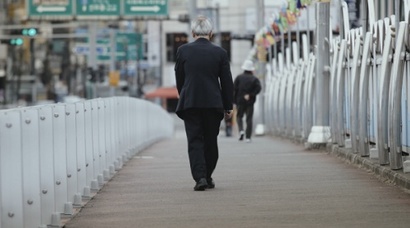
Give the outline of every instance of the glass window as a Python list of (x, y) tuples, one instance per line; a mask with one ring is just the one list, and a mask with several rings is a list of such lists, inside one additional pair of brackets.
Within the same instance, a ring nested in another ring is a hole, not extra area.
[(166, 35), (166, 57), (168, 62), (175, 62), (176, 58), (176, 53), (178, 48), (182, 45), (187, 43), (188, 42), (188, 38), (187, 34), (183, 33), (170, 33)]

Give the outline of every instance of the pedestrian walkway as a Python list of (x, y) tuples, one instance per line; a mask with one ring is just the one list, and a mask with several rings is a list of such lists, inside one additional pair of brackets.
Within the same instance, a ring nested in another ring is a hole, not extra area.
[(216, 188), (202, 192), (193, 191), (194, 182), (191, 177), (188, 161), (186, 140), (183, 130), (178, 130), (173, 138), (157, 143), (139, 154), (127, 163), (77, 215), (66, 224), (65, 228), (85, 228), (90, 227), (109, 228), (118, 227), (131, 228), (166, 227), (170, 228), (197, 227), (258, 227), (325, 227), (361, 227), (381, 227), (410, 228), (410, 195), (397, 187), (381, 182), (374, 175), (345, 162), (323, 151), (306, 151), (302, 146), (289, 141), (267, 136), (254, 138), (252, 143), (239, 142), (236, 137), (225, 137), (222, 131), (219, 138), (220, 152), (219, 162), (214, 174)]

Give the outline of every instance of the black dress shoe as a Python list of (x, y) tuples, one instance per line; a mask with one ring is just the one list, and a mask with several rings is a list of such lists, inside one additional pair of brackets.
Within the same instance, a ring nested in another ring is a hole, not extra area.
[(207, 180), (207, 187), (208, 189), (212, 189), (215, 188), (215, 184), (212, 178), (208, 179)]
[(205, 178), (201, 178), (196, 184), (194, 187), (194, 191), (204, 191), (208, 186), (207, 180)]

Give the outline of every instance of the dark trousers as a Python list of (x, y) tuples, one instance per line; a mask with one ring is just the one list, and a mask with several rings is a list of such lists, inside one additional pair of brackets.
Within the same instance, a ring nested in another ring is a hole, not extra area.
[(253, 126), (253, 115), (254, 109), (253, 104), (245, 104), (243, 105), (238, 105), (237, 110), (237, 117), (238, 129), (239, 131), (243, 131), (244, 127), (243, 126), (243, 116), (246, 115), (246, 127), (245, 136), (250, 139), (251, 137)]
[(184, 121), (188, 144), (188, 150), (191, 172), (194, 180), (197, 181), (202, 178), (210, 179), (216, 166), (218, 158), (218, 150), (217, 137), (219, 133), (220, 124), (223, 117), (223, 112), (213, 109), (205, 109), (200, 108), (196, 109), (189, 109), (184, 111)]

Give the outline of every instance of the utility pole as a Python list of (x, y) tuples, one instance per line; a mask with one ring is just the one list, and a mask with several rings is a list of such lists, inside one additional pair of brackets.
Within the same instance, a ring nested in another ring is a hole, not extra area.
[(188, 40), (189, 42), (193, 42), (194, 40), (191, 33), (191, 21), (195, 18), (197, 17), (197, 0), (190, 0), (189, 3), (190, 4), (189, 11), (189, 19), (187, 25), (188, 23), (188, 31), (187, 29)]
[[(96, 40), (97, 32), (97, 23), (92, 21), (89, 25), (89, 34), (90, 32), (89, 41), (89, 47), (88, 62), (88, 66), (92, 73), (95, 74), (97, 73), (97, 53), (96, 48), (97, 38)], [(96, 82), (92, 82), (94, 83), (91, 83), (91, 96), (87, 98), (95, 98), (97, 93)]]
[[(158, 85), (160, 88), (163, 84), (163, 69), (164, 63), (163, 58), (160, 54), (159, 59), (159, 63), (160, 67), (159, 72), (159, 80)], [(163, 20), (160, 20), (159, 23), (159, 33), (161, 37), (163, 33)], [(163, 53), (164, 45), (163, 46), (163, 42), (160, 38), (160, 42), (159, 53)]]
[(218, 2), (215, 8), (215, 39), (215, 43), (220, 46), (221, 46), (222, 34), (221, 35), (220, 22), (220, 9), (219, 4)]

